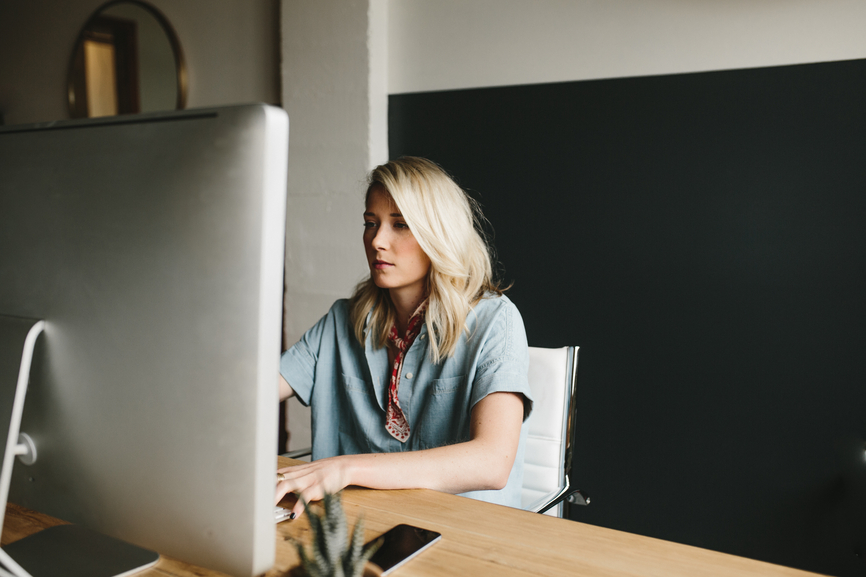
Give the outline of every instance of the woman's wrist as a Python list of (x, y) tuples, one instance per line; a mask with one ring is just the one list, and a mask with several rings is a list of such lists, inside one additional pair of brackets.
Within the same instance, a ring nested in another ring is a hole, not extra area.
[(347, 486), (356, 484), (356, 472), (357, 460), (355, 455), (344, 455), (336, 457), (338, 462), (341, 480), (343, 488)]

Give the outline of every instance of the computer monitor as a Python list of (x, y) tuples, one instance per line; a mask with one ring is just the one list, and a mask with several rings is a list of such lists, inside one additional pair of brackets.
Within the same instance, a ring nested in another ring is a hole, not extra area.
[(21, 427), (36, 444), (37, 460), (33, 465), (15, 464), (11, 480), (10, 501), (191, 563), (241, 577), (259, 574), (273, 566), (275, 547), (273, 507), (277, 446), (278, 376), (282, 302), (288, 119), (283, 110), (265, 105), (240, 106), (0, 128), (0, 315), (45, 320), (45, 328), (36, 345)]

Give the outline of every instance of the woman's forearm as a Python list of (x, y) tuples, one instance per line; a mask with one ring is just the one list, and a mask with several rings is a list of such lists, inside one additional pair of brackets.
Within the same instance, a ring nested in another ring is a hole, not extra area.
[(502, 452), (496, 447), (487, 447), (475, 440), (439, 448), (401, 453), (385, 453), (352, 455), (340, 457), (346, 470), (346, 484), (378, 489), (425, 488), (452, 493), (461, 493), (474, 490), (499, 489), (505, 486), (514, 460), (514, 452)]
[[(469, 441), (432, 449), (394, 453), (347, 455), (317, 460), (307, 464), (280, 469), (286, 479), (278, 484), (276, 498), (277, 503), (288, 492), (298, 493), (307, 501), (320, 500), (326, 492), (335, 493), (350, 484), (379, 489), (427, 488), (452, 493), (459, 493), (476, 490), (501, 489), (507, 482), (517, 451), (523, 414), (523, 397), (512, 393), (494, 393), (481, 400), (473, 410)], [(294, 509), (299, 514), (304, 505), (298, 504)]]
[(345, 457), (348, 483), (378, 489), (413, 488), (427, 488), (452, 493), (503, 488), (507, 482), (517, 451), (523, 414), (523, 396), (510, 393), (494, 393), (481, 400), (472, 412), (471, 441), (425, 450), (398, 453), (353, 455)]

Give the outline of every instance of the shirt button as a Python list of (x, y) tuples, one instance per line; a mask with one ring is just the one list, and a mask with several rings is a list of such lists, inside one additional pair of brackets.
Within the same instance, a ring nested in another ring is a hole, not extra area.
[(420, 338), (422, 340), (424, 339), (426, 335), (420, 335), (419, 339)]
[(413, 376), (414, 375), (410, 372), (405, 375), (407, 379), (411, 379)]

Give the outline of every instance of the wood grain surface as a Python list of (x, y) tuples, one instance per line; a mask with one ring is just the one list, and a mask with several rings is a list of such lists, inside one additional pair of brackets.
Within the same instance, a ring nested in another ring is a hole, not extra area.
[[(812, 573), (689, 546), (490, 504), (428, 490), (379, 491), (350, 487), (343, 492), (343, 503), (351, 527), (362, 517), (365, 524), (365, 540), (373, 539), (397, 524), (405, 523), (440, 532), (444, 536), (440, 542), (393, 573), (397, 577), (438, 577), (446, 575), (546, 576), (627, 577), (691, 577), (714, 576), (737, 577), (806, 577)], [(299, 563), (293, 540), (309, 544), (309, 524), (304, 516), (277, 525), (276, 563), (264, 577), (282, 577)], [(9, 504), (2, 539), (4, 545), (62, 521), (15, 505)], [(163, 555), (156, 566), (139, 574), (143, 577), (226, 577), (223, 573), (190, 565)], [(297, 462), (279, 457), (279, 466), (287, 466)], [(288, 507), (293, 502), (289, 497), (282, 504)]]

